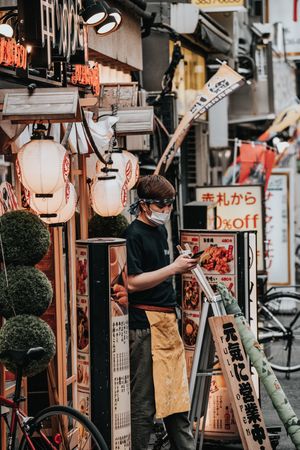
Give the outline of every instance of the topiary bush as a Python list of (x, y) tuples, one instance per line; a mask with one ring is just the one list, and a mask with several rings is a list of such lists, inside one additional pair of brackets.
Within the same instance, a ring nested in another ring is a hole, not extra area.
[[(50, 234), (45, 225), (38, 216), (27, 211), (22, 210), (6, 212), (1, 218), (0, 229), (3, 244), (5, 260), (7, 264), (16, 264), (33, 265), (40, 261), (47, 252), (50, 244)], [(0, 258), (2, 261), (3, 257), (2, 252), (0, 252)]]
[(96, 214), (90, 219), (89, 224), (89, 238), (104, 237), (121, 237), (129, 224), (125, 216), (121, 214), (113, 217), (103, 217)]
[[(9, 318), (0, 330), (0, 353), (9, 350), (28, 350), (34, 347), (43, 347), (47, 353), (38, 361), (30, 361), (24, 368), (23, 375), (29, 377), (39, 373), (45, 369), (55, 354), (56, 349), (55, 338), (53, 332), (47, 323), (39, 318), (31, 315), (21, 315)], [(9, 359), (3, 357), (0, 361), (4, 364), (9, 371), (16, 372), (16, 365)]]
[(42, 315), (48, 308), (52, 300), (53, 292), (51, 284), (46, 275), (35, 267), (27, 266), (7, 266), (7, 282), (4, 271), (0, 273), (0, 315), (2, 315), (6, 318), (21, 314), (32, 314), (38, 316)]

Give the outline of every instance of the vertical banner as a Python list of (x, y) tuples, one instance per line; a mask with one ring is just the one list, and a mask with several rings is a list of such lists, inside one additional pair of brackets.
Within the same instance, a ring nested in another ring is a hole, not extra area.
[(291, 169), (274, 169), (271, 175), (269, 185), (265, 195), (266, 213), (266, 217), (267, 261), (268, 281), (270, 285), (281, 285), (286, 286), (295, 284), (294, 253), (295, 253), (294, 244), (294, 195), (293, 191), (294, 181), (293, 175)]
[(80, 412), (90, 417), (91, 413), (90, 408), (90, 348), (89, 344), (90, 334), (89, 330), (90, 326), (89, 299), (88, 257), (88, 247), (78, 247), (76, 250), (76, 295), (77, 317), (77, 382), (78, 408)]
[(216, 230), (241, 231), (257, 231), (257, 254), (258, 270), (262, 271), (265, 267), (264, 254), (264, 237), (265, 233), (264, 226), (264, 199), (262, 186), (258, 185), (232, 185), (228, 186), (208, 186), (196, 188), (196, 200), (203, 202), (216, 202), (217, 206), (217, 219)]
[(205, 84), (198, 94), (194, 102), (182, 119), (169, 142), (156, 168), (155, 173), (158, 174), (167, 170), (171, 163), (177, 151), (182, 143), (192, 124), (195, 119), (210, 109), (215, 104), (243, 85), (245, 81), (245, 79), (227, 65), (223, 63), (218, 70)]

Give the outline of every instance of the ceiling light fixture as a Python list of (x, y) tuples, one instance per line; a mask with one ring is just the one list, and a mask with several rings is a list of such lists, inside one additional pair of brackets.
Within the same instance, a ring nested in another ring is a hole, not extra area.
[(85, 24), (91, 26), (97, 25), (98, 24), (105, 20), (107, 16), (107, 12), (105, 7), (102, 2), (100, 3), (99, 1), (95, 0), (85, 0), (85, 7), (81, 13), (83, 19)]

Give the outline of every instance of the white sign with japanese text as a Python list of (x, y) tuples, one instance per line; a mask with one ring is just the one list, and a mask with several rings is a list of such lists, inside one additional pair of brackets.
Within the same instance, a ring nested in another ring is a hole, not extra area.
[(218, 317), (212, 317), (208, 319), (219, 360), (229, 393), (232, 404), (235, 421), (236, 421), (244, 450), (271, 450), (271, 445), (264, 420), (252, 381), (249, 366), (233, 315)]
[(276, 169), (272, 171), (265, 197), (266, 213), (266, 237), (267, 247), (266, 268), (268, 272), (268, 282), (272, 285), (291, 285), (295, 284), (294, 262), (294, 198), (293, 189), (294, 183), (293, 174), (291, 169)]
[(217, 205), (217, 219), (216, 230), (239, 231), (257, 231), (257, 266), (258, 270), (264, 270), (264, 212), (263, 189), (261, 185), (232, 185), (230, 186), (210, 186), (200, 187), (196, 189), (196, 200), (203, 202), (215, 202)]

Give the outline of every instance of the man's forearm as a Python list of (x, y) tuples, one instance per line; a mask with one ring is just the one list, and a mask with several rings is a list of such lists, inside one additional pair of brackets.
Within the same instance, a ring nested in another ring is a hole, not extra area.
[(128, 277), (128, 292), (135, 292), (142, 291), (153, 288), (164, 281), (175, 273), (172, 264), (154, 271), (150, 272), (144, 272), (144, 273)]

